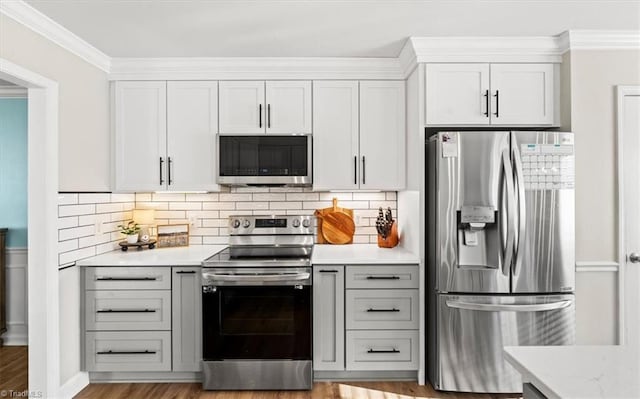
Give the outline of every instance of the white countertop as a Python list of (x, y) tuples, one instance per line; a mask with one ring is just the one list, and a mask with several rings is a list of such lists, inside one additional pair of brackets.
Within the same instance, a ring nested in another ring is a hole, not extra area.
[(620, 346), (555, 346), (537, 347), (533, 346), (525, 347), (505, 347), (505, 359), (517, 369), (522, 375), (524, 382), (529, 382), (550, 399), (560, 398), (565, 399), (589, 399), (593, 398), (622, 399), (640, 398), (640, 349)]
[(415, 264), (419, 263), (419, 259), (417, 255), (401, 247), (389, 248), (380, 248), (375, 244), (348, 244), (346, 245), (315, 245), (313, 250), (312, 259), (312, 264)]
[(165, 248), (161, 248), (137, 250), (132, 248), (125, 252), (120, 250), (110, 252), (100, 255), (75, 262), (79, 266), (199, 266), (203, 260), (213, 255), (226, 248), (228, 245), (193, 245), (187, 247)]

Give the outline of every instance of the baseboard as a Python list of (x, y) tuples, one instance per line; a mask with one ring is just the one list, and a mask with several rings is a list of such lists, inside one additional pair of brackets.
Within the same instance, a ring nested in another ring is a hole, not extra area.
[(26, 324), (22, 323), (17, 323), (7, 322), (7, 332), (2, 335), (2, 337), (5, 346), (28, 346), (28, 332)]
[(418, 377), (418, 371), (314, 371), (314, 381), (395, 381), (417, 381)]
[(91, 383), (162, 383), (168, 383), (166, 382), (177, 383), (201, 382), (202, 378), (201, 373), (191, 372), (89, 372), (89, 379)]
[(72, 377), (64, 384), (59, 389), (57, 397), (61, 399), (71, 399), (86, 387), (90, 383), (89, 376), (87, 372), (79, 372)]

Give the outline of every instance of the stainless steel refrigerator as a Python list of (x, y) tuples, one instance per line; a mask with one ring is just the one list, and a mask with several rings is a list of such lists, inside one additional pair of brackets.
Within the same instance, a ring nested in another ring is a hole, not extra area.
[(575, 342), (574, 157), (573, 134), (556, 132), (506, 131), (440, 132), (430, 138), (427, 145), (427, 285), (428, 341), (427, 360), (429, 378), (435, 389), (472, 392), (522, 392), (521, 376), (503, 359), (502, 347), (518, 345), (571, 345)]

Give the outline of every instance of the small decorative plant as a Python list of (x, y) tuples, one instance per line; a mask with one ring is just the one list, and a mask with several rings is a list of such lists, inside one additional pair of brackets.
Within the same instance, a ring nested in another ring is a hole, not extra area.
[(131, 244), (138, 242), (138, 235), (141, 229), (138, 224), (133, 221), (129, 221), (127, 225), (118, 225), (121, 233), (127, 236), (127, 242)]

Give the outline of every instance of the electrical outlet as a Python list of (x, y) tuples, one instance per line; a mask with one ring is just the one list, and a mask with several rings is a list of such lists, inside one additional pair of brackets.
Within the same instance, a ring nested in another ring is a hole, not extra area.
[(94, 233), (96, 236), (100, 235), (102, 232), (102, 221), (100, 220), (96, 220), (95, 222), (95, 226)]
[(195, 227), (198, 219), (196, 218), (198, 217), (190, 217), (189, 219), (189, 223), (190, 225)]
[(362, 219), (361, 215), (355, 215), (355, 222), (356, 226), (360, 226), (361, 224), (361, 219)]

